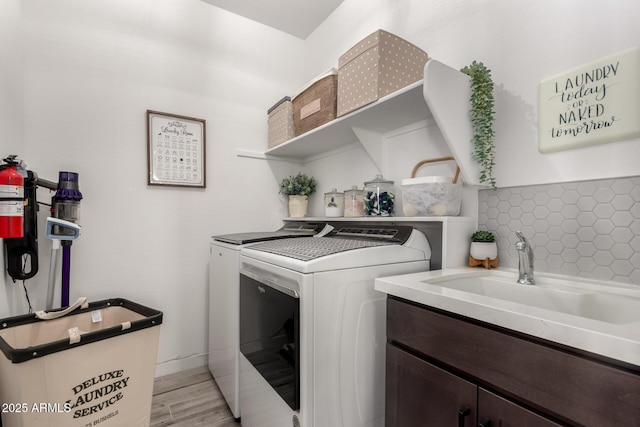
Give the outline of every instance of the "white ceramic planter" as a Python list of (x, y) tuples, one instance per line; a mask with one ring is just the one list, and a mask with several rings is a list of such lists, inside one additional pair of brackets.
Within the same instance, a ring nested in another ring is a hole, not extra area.
[(470, 254), (474, 259), (479, 260), (491, 259), (490, 260), (496, 259), (498, 254), (496, 242), (471, 242), (470, 250)]
[(306, 216), (307, 212), (308, 200), (308, 196), (290, 195), (288, 204), (289, 212), (289, 217), (296, 218), (301, 218)]

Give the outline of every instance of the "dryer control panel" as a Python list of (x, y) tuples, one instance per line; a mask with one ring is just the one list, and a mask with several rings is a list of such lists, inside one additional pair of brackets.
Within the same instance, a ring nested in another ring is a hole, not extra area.
[(336, 237), (383, 240), (399, 244), (403, 244), (408, 239), (414, 227), (408, 226), (368, 226), (346, 226), (337, 228), (327, 235), (327, 237)]

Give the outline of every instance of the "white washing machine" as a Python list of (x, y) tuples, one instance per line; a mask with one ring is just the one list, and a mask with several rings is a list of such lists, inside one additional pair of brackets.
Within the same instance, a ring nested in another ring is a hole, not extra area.
[(209, 343), (208, 366), (234, 417), (239, 420), (241, 416), (239, 393), (239, 348), (238, 344), (239, 330), (239, 265), (240, 249), (252, 243), (277, 239), (308, 236), (313, 234), (325, 224), (302, 223), (298, 225), (290, 225), (275, 232), (251, 232), (213, 236), (210, 246), (209, 279)]
[(378, 277), (430, 270), (431, 247), (423, 234), (409, 226), (374, 226), (364, 223), (347, 223), (323, 237), (308, 237), (260, 243), (240, 249), (240, 393), (243, 427), (384, 427), (385, 342), (386, 296), (374, 289), (374, 280)]

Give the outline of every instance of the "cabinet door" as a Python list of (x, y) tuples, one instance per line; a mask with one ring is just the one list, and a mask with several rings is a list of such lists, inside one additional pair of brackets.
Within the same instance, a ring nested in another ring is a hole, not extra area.
[(481, 388), (478, 391), (478, 426), (487, 427), (558, 427), (561, 425), (547, 419), (520, 406), (485, 390)]
[(387, 345), (386, 410), (386, 427), (408, 427), (459, 426), (470, 427), (475, 425), (476, 417), (476, 405), (477, 387), (473, 384), (466, 381), (412, 355), (388, 343)]

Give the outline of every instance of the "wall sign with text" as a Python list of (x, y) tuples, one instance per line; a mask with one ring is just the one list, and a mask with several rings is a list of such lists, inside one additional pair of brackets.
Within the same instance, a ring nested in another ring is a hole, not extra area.
[(543, 80), (539, 85), (538, 98), (538, 148), (541, 153), (548, 153), (631, 139), (640, 137), (640, 47), (635, 47), (603, 58)]

